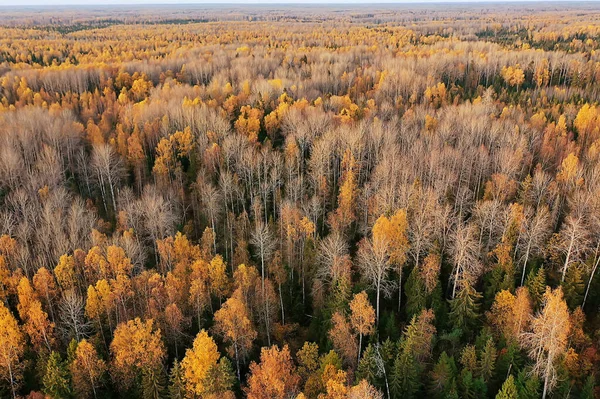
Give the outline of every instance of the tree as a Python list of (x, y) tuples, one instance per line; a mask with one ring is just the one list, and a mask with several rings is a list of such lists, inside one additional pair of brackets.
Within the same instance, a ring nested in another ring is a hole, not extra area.
[(546, 207), (541, 207), (535, 214), (530, 208), (526, 210), (525, 224), (517, 242), (517, 247), (522, 254), (522, 268), (521, 285), (523, 285), (527, 268), (527, 264), (531, 255), (539, 255), (541, 252), (550, 232), (549, 229), (550, 219), (548, 211)]
[(352, 330), (351, 326), (344, 315), (339, 312), (335, 312), (331, 318), (332, 327), (329, 331), (329, 337), (333, 345), (336, 350), (344, 360), (346, 364), (353, 366), (357, 363), (356, 355), (357, 351), (357, 346), (356, 337)]
[(472, 287), (470, 283), (464, 282), (462, 287), (457, 296), (450, 301), (450, 309), (449, 317), (454, 327), (460, 329), (464, 332), (468, 331), (469, 327), (472, 327), (479, 315), (478, 313), (479, 305), (478, 301), (481, 299), (481, 295)]
[(510, 86), (516, 86), (518, 91), (519, 86), (524, 82), (525, 76), (523, 71), (518, 64), (515, 66), (504, 66), (501, 72), (502, 76), (506, 82)]
[(357, 380), (361, 380), (364, 379), (370, 383), (376, 385), (379, 377), (377, 361), (377, 353), (376, 349), (373, 345), (369, 344), (363, 353), (362, 357), (358, 364), (356, 375)]
[(109, 198), (114, 213), (118, 212), (117, 211), (115, 191), (122, 178), (123, 168), (121, 158), (115, 152), (112, 146), (105, 144), (100, 144), (93, 147), (91, 166), (96, 173), (97, 184), (100, 189), (105, 211), (107, 208), (107, 203)]
[(248, 385), (245, 391), (249, 399), (284, 399), (296, 393), (299, 387), (300, 377), (297, 373), (287, 345), (280, 349), (276, 346), (261, 349), (260, 364), (253, 362), (250, 366), (250, 375), (248, 379)]
[(530, 357), (534, 360), (533, 372), (544, 379), (542, 398), (546, 398), (547, 394), (551, 391), (557, 382), (557, 375), (555, 362), (558, 357), (566, 351), (568, 342), (569, 333), (571, 328), (568, 308), (563, 298), (562, 290), (560, 287), (554, 290), (548, 288), (544, 295), (543, 308), (533, 319), (531, 323), (531, 330), (523, 334), (522, 339), (523, 345), (528, 349)]
[(25, 323), (24, 329), (29, 337), (32, 344), (38, 351), (41, 345), (45, 345), (46, 349), (50, 350), (53, 343), (53, 339), (54, 323), (50, 322), (47, 313), (43, 311), (41, 303), (35, 294), (28, 279), (24, 276), (20, 281), (17, 289), (19, 300), (18, 309), (20, 317)]
[(22, 359), (25, 348), (25, 340), (16, 320), (10, 311), (5, 306), (3, 302), (0, 302), (0, 378), (8, 383), (12, 392), (12, 397), (17, 398), (17, 391), (21, 379), (24, 366)]
[[(406, 313), (409, 319), (414, 315), (420, 312), (426, 305), (427, 297), (427, 293), (425, 285), (422, 280), (422, 277), (418, 270), (415, 266), (409, 275), (409, 276), (406, 282), (406, 288), (405, 290), (407, 298), (406, 305)], [(425, 265), (427, 265), (426, 261)]]
[(376, 388), (367, 381), (363, 379), (356, 385), (351, 388), (348, 393), (348, 399), (383, 399), (383, 394)]
[(264, 296), (264, 285), (266, 269), (266, 265), (269, 261), (272, 254), (275, 248), (276, 243), (267, 225), (261, 222), (258, 222), (254, 231), (251, 237), (250, 244), (256, 247), (258, 252), (261, 265), (262, 293)]
[(471, 282), (478, 277), (481, 270), (481, 265), (478, 258), (478, 249), (477, 242), (474, 235), (474, 230), (472, 226), (459, 224), (454, 232), (452, 243), (452, 257), (454, 261), (452, 299), (456, 296), (457, 289), (460, 282)]
[(102, 379), (107, 369), (105, 361), (100, 359), (94, 346), (83, 338), (77, 345), (74, 358), (70, 365), (69, 369), (71, 373), (74, 391), (77, 397), (85, 398), (89, 397), (92, 392), (95, 399), (97, 397), (97, 390), (102, 384)]
[(527, 329), (532, 316), (532, 305), (528, 290), (524, 287), (519, 287), (516, 292), (516, 295), (511, 294), (508, 290), (503, 290), (497, 293), (491, 309), (488, 314), (488, 318), (497, 331), (509, 341), (516, 342), (520, 339), (521, 333)]
[(338, 206), (335, 212), (329, 215), (329, 223), (335, 231), (342, 233), (356, 220), (356, 200), (358, 196), (357, 167), (357, 161), (349, 147), (344, 153), (341, 165), (342, 172), (341, 181), (338, 198)]
[(387, 254), (387, 249), (383, 240), (373, 240), (365, 239), (360, 242), (358, 256), (360, 269), (364, 278), (368, 281), (371, 288), (375, 290), (376, 296), (376, 317), (377, 323), (379, 323), (380, 295), (389, 295), (393, 292), (394, 284), (389, 278), (389, 273), (392, 267)]
[(184, 399), (186, 395), (185, 388), (185, 383), (183, 377), (183, 373), (180, 364), (176, 358), (175, 360), (169, 376), (169, 389), (168, 387), (169, 395), (170, 399)]
[(141, 379), (141, 385), (142, 397), (150, 399), (160, 399), (164, 396), (166, 388), (166, 376), (162, 367), (152, 369), (154, 368), (146, 368), (142, 370)]
[(493, 375), (497, 354), (493, 339), (489, 337), (481, 353), (481, 357), (479, 365), (479, 373), (484, 381), (488, 382)]
[(516, 386), (514, 381), (514, 377), (510, 374), (503, 384), (501, 389), (496, 396), (496, 399), (518, 399), (519, 397)]
[(419, 315), (414, 315), (404, 332), (403, 339), (399, 347), (400, 351), (409, 351), (417, 362), (422, 363), (430, 358), (433, 347), (433, 342), (436, 333), (436, 329), (433, 323), (435, 318), (433, 310), (427, 310), (423, 309)]
[(419, 372), (420, 367), (416, 362), (410, 351), (404, 351), (406, 352), (399, 353), (394, 363), (391, 375), (391, 381), (390, 386), (392, 397), (399, 398), (413, 398), (420, 387)]
[(405, 209), (399, 209), (389, 218), (382, 216), (378, 218), (374, 225), (372, 230), (373, 236), (373, 241), (375, 246), (383, 246), (389, 257), (389, 261), (396, 269), (399, 279), (398, 284), (399, 292), (398, 309), (400, 311), (402, 291), (402, 278), (403, 266), (406, 261), (409, 248), (409, 242), (407, 234), (408, 225), (407, 220), (407, 215)]
[(68, 398), (71, 394), (70, 376), (67, 365), (62, 359), (60, 353), (52, 351), (47, 361), (45, 373), (42, 381), (44, 386), (43, 392), (53, 398)]
[[(201, 330), (195, 338), (192, 348), (187, 350), (184, 358), (181, 363), (181, 371), (183, 380), (185, 384), (185, 392), (188, 397), (205, 397), (208, 395), (222, 395), (230, 393), (231, 385), (231, 380), (226, 375), (216, 378), (215, 373), (226, 373), (227, 371), (222, 368), (218, 362), (221, 357), (214, 341), (205, 330)], [(229, 385), (215, 390), (215, 386), (214, 381), (221, 380), (229, 381)]]
[(112, 370), (115, 380), (120, 381), (125, 389), (131, 385), (135, 378), (140, 376), (144, 370), (157, 370), (161, 367), (166, 355), (166, 352), (161, 337), (160, 329), (155, 331), (152, 318), (144, 322), (137, 318), (118, 325), (115, 330), (113, 339), (110, 345), (110, 349), (112, 357)]
[(80, 340), (89, 336), (92, 326), (91, 322), (85, 320), (85, 301), (78, 295), (74, 289), (68, 289), (70, 290), (64, 291), (59, 306), (59, 324), (58, 326), (62, 336), (68, 339), (73, 338), (76, 340)]
[(375, 319), (375, 312), (368, 299), (367, 292), (363, 291), (355, 295), (353, 300), (350, 303), (350, 308), (351, 312), (350, 319), (352, 327), (359, 334), (358, 355), (357, 363), (360, 361), (362, 342), (363, 335), (370, 335), (373, 331)]
[(214, 315), (215, 325), (215, 331), (224, 338), (224, 340), (230, 344), (230, 356), (235, 357), (237, 369), (237, 374), (238, 380), (241, 380), (240, 371), (240, 363), (247, 355), (257, 334), (248, 316), (248, 312), (245, 303), (234, 297), (230, 297)]
[(454, 358), (448, 356), (446, 352), (442, 352), (436, 364), (430, 374), (431, 380), (431, 385), (430, 389), (434, 396), (434, 397), (445, 398), (450, 397), (450, 395), (456, 394), (456, 374), (457, 372)]

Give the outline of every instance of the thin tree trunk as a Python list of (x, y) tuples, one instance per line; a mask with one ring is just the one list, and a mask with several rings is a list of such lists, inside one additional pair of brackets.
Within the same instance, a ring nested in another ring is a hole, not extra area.
[(574, 234), (572, 234), (568, 250), (566, 260), (565, 258), (565, 263), (563, 268), (561, 282), (564, 282), (571, 255), (574, 241)]
[(529, 241), (525, 256), (525, 260), (524, 261), (522, 274), (521, 283), (520, 285), (523, 286), (526, 273), (526, 269), (530, 251), (531, 241)]
[(283, 300), (282, 293), (282, 288), (280, 283), (279, 286), (279, 292), (280, 302), (282, 317), (282, 325), (285, 325), (285, 316)]
[(357, 365), (360, 361), (361, 354), (362, 340), (362, 333), (363, 332), (359, 333), (359, 339), (358, 354)]
[(9, 375), (11, 387), (12, 395), (13, 393), (13, 398), (15, 399), (17, 398), (16, 393), (14, 381), (13, 377), (12, 368), (9, 360), (7, 363), (8, 365)]
[(241, 381), (240, 372), (239, 356), (238, 352), (237, 343), (235, 344), (234, 345), (236, 359), (237, 373), (238, 381)]
[[(593, 279), (599, 263), (600, 263), (600, 258), (596, 253), (596, 260), (594, 264), (594, 266), (591, 272), (586, 289), (582, 305), (582, 310), (585, 306), (586, 302), (589, 292), (591, 285)], [(598, 246), (596, 252), (597, 253), (598, 251)], [(600, 246), (600, 241), (598, 245)]]
[(401, 302), (402, 296), (402, 280), (403, 268), (400, 268), (399, 273), (399, 286), (398, 305), (398, 312), (400, 312), (401, 308), (402, 300)]

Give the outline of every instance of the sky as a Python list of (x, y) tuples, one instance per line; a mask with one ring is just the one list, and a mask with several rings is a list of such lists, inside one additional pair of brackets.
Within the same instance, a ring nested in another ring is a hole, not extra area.
[[(149, 4), (213, 4), (217, 3), (238, 4), (292, 4), (304, 3), (319, 4), (354, 4), (371, 3), (375, 2), (380, 4), (405, 3), (444, 2), (475, 2), (494, 1), (492, 0), (377, 0), (373, 1), (363, 0), (275, 0), (227, 0), (223, 1), (215, 0), (210, 0), (206, 1), (200, 0), (0, 0), (0, 5), (11, 6), (44, 5), (101, 5), (130, 4), (138, 5)], [(527, 0), (531, 2), (537, 0)]]

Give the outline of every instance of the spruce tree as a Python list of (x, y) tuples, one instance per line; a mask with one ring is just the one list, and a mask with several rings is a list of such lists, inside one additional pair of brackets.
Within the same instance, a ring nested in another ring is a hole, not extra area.
[(415, 267), (410, 274), (406, 282), (405, 286), (406, 298), (407, 296), (406, 309), (407, 319), (410, 320), (413, 316), (418, 314), (426, 305), (426, 290), (418, 269)]
[(496, 399), (518, 399), (519, 397), (513, 375), (509, 375), (509, 376), (503, 384), (501, 389), (496, 396)]
[(462, 288), (454, 299), (450, 300), (450, 309), (449, 317), (452, 324), (455, 329), (459, 329), (464, 332), (469, 330), (474, 324), (479, 315), (479, 305), (478, 301), (481, 299), (481, 295), (471, 286), (471, 284), (465, 281)]
[(480, 374), (484, 380), (484, 381), (488, 382), (492, 378), (496, 360), (497, 354), (493, 339), (490, 337), (487, 341), (485, 346), (481, 353), (480, 363), (479, 364)]
[(402, 398), (409, 399), (414, 398), (419, 389), (420, 381), (420, 365), (415, 360), (410, 350), (405, 350), (396, 357), (392, 371), (390, 389), (393, 398)]
[(71, 396), (70, 374), (69, 373), (66, 362), (62, 360), (60, 353), (53, 351), (48, 358), (46, 366), (46, 371), (43, 377), (43, 392), (50, 397), (58, 399), (67, 398)]
[(363, 353), (357, 369), (356, 380), (359, 381), (363, 379), (367, 380), (371, 385), (378, 387), (380, 386), (377, 376), (378, 376), (377, 357), (376, 349), (370, 344), (369, 344)]
[(527, 278), (525, 285), (528, 289), (535, 309), (537, 309), (541, 303), (544, 294), (546, 290), (546, 276), (545, 269), (542, 267), (537, 270), (538, 271), (531, 270)]
[(519, 399), (538, 399), (540, 396), (541, 380), (534, 374), (525, 369), (519, 372), (517, 376), (516, 383), (518, 394)]
[(456, 375), (457, 371), (455, 362), (453, 357), (448, 356), (446, 352), (442, 352), (436, 364), (430, 374), (430, 391), (432, 395), (437, 398), (445, 398), (457, 395), (456, 388)]
[(177, 359), (176, 359), (171, 370), (169, 378), (169, 386), (168, 390), (170, 399), (185, 399), (185, 385), (183, 379), (183, 375), (180, 364)]
[(581, 266), (577, 265), (572, 265), (574, 266), (570, 267), (567, 273), (563, 286), (564, 297), (570, 309), (574, 309), (582, 304), (585, 287), (583, 276), (583, 272)]
[(142, 370), (142, 381), (141, 381), (143, 397), (145, 399), (159, 399), (163, 398), (165, 393), (166, 387), (166, 376), (162, 367), (158, 367), (156, 368), (146, 368)]

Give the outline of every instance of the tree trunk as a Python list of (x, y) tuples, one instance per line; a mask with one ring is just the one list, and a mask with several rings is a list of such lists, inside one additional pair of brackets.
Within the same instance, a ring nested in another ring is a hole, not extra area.
[(362, 340), (362, 333), (363, 332), (359, 333), (359, 340), (358, 353), (357, 366), (360, 361), (361, 354)]
[(15, 399), (17, 398), (16, 393), (14, 381), (11, 364), (10, 363), (10, 359), (7, 363), (8, 365), (9, 375), (11, 387), (12, 395), (13, 393), (13, 398)]
[[(586, 289), (582, 305), (582, 310), (585, 306), (586, 302), (589, 292), (591, 284), (600, 261), (600, 256), (599, 258), (597, 254), (596, 256), (596, 262), (595, 260), (594, 266), (591, 272)], [(597, 249), (596, 253), (598, 251), (598, 247)]]
[(401, 309), (402, 289), (402, 280), (403, 268), (400, 268), (399, 273), (399, 284), (398, 307), (398, 311), (399, 313)]
[(282, 293), (282, 288), (280, 283), (279, 286), (279, 292), (280, 302), (282, 317), (282, 325), (285, 325), (285, 316), (283, 300)]
[(456, 268), (455, 278), (454, 279), (452, 295), (452, 299), (454, 299), (456, 294), (456, 290), (458, 278), (459, 276), (460, 264), (458, 264)]
[(552, 358), (549, 353), (548, 356), (547, 364), (545, 372), (544, 385), (542, 399), (545, 399), (547, 395), (548, 385), (550, 373), (551, 361)]
[(237, 344), (234, 344), (235, 354), (236, 359), (237, 373), (238, 381), (241, 381), (240, 372), (239, 356), (238, 351)]
[(527, 264), (529, 256), (530, 251), (531, 241), (529, 241), (525, 256), (525, 260), (524, 261), (522, 274), (521, 283), (520, 285), (523, 286), (525, 277)]
[(380, 306), (380, 283), (379, 280), (377, 285), (376, 304), (376, 313), (377, 325), (379, 325), (379, 318), (380, 312), (379, 314)]
[(565, 258), (565, 263), (563, 268), (561, 282), (564, 282), (571, 255), (574, 241), (574, 234), (572, 234), (568, 250), (566, 260)]

